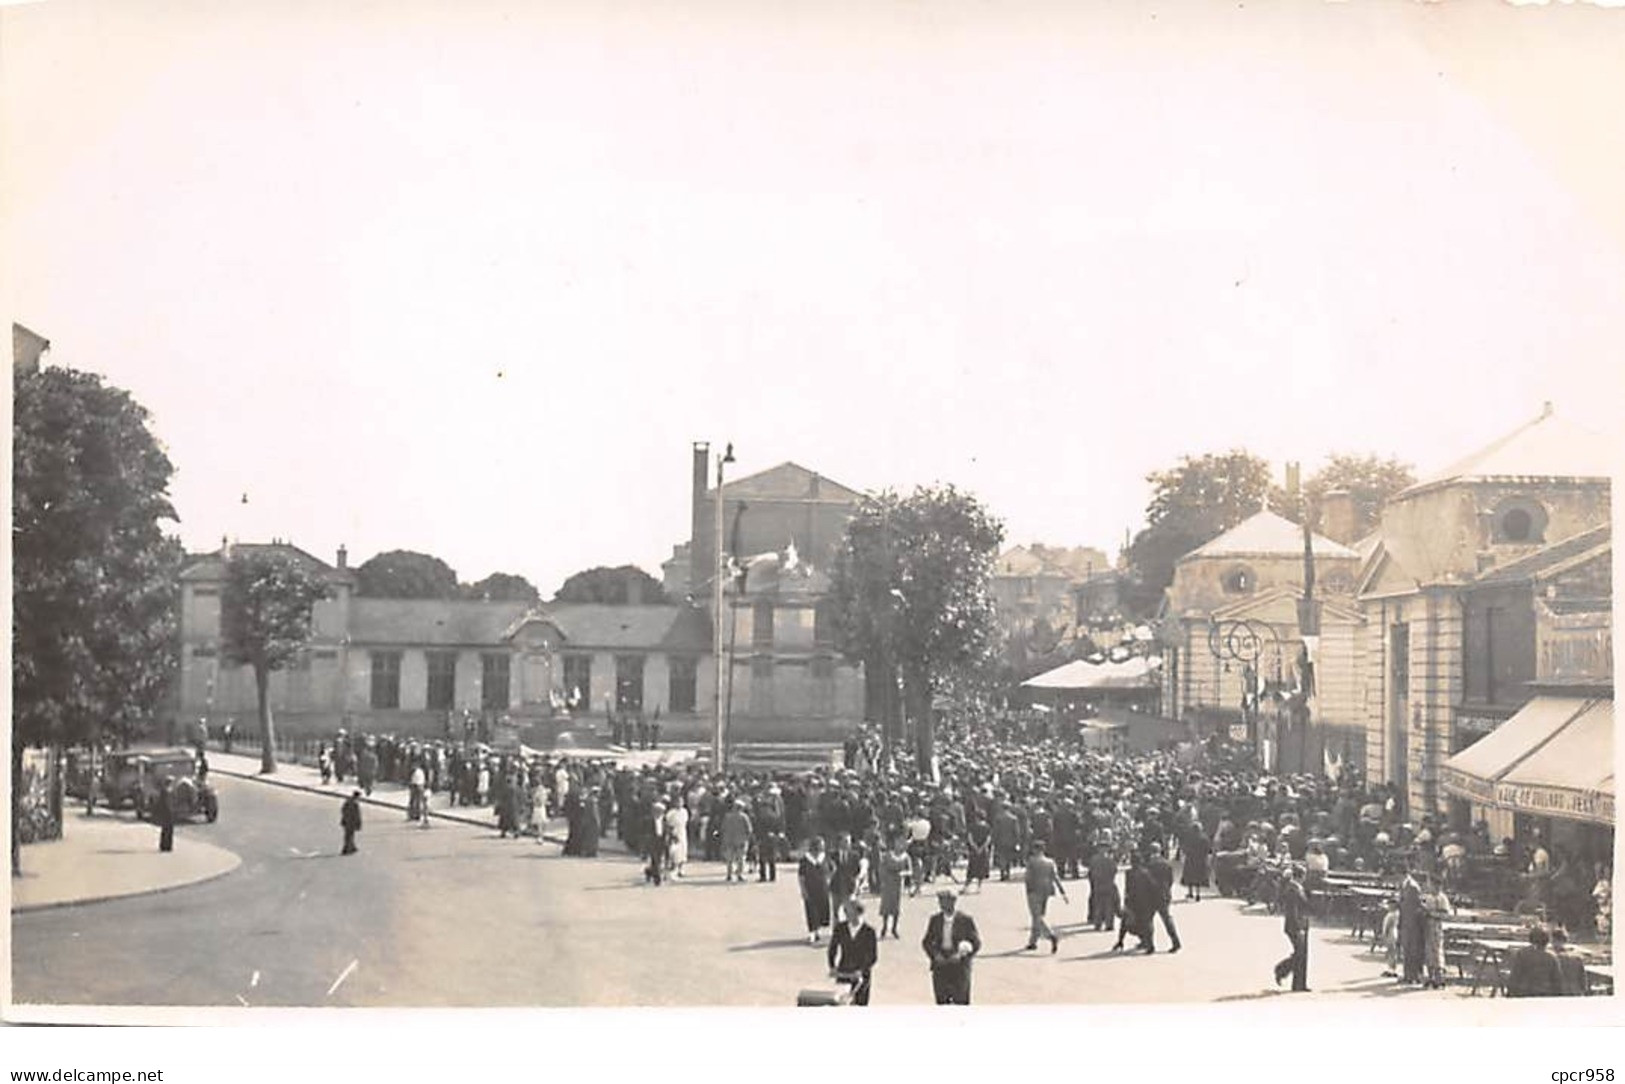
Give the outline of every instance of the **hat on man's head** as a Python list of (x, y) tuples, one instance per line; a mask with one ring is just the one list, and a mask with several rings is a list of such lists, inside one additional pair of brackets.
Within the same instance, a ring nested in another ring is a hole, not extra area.
[(946, 887), (936, 891), (936, 897), (940, 900), (945, 898), (957, 900), (959, 894), (955, 889)]

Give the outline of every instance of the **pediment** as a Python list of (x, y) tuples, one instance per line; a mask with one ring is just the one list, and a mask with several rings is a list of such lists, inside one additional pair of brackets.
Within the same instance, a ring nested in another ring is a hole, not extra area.
[(1379, 544), (1369, 558), (1356, 586), (1356, 596), (1362, 598), (1414, 594), (1419, 588), (1417, 579), (1408, 572), (1388, 550), (1385, 544)]
[[(1283, 587), (1273, 589), (1228, 605), (1212, 613), (1212, 618), (1217, 621), (1231, 621), (1250, 620), (1277, 626), (1296, 626), (1298, 621), (1298, 607), (1301, 596), (1298, 591)], [(1363, 621), (1362, 615), (1352, 607), (1341, 603), (1319, 599), (1322, 621), (1353, 624)]]
[(504, 634), (504, 639), (520, 649), (530, 651), (553, 652), (563, 645), (568, 639), (558, 625), (545, 614), (530, 612), (519, 618)]

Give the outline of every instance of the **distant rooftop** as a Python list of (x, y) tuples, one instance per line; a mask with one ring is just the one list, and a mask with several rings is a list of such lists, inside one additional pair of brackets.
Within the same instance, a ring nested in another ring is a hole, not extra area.
[[(1181, 561), (1202, 557), (1277, 556), (1301, 555), (1303, 551), (1302, 527), (1271, 511), (1263, 510), (1183, 557)], [(1312, 553), (1316, 556), (1357, 559), (1359, 555), (1355, 550), (1314, 533), (1311, 537)]]
[(1401, 497), (1449, 483), (1529, 478), (1572, 478), (1606, 480), (1611, 476), (1615, 456), (1613, 444), (1605, 437), (1559, 416), (1548, 402), (1538, 417), (1403, 491)]
[[(861, 494), (837, 482), (792, 462), (787, 461), (774, 467), (739, 479), (724, 481), (727, 498), (764, 501), (779, 500), (815, 501), (834, 503), (854, 503), (861, 498)], [(715, 486), (707, 490), (707, 497), (714, 497)]]

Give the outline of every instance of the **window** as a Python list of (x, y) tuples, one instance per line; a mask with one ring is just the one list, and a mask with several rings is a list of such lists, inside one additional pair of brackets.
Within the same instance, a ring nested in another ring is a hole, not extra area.
[(586, 711), (591, 711), (591, 657), (586, 655), (565, 655), (564, 660), (564, 694), (567, 702), (571, 707)]
[(690, 657), (674, 657), (669, 660), (669, 685), (668, 700), (669, 710), (674, 713), (691, 713), (695, 711), (697, 695), (696, 696), (698, 660)]
[(490, 711), (506, 711), (510, 705), (510, 686), (511, 660), (509, 654), (482, 654), (481, 708)]
[(828, 599), (818, 601), (815, 607), (814, 614), (814, 644), (821, 647), (833, 645), (835, 637), (835, 617), (833, 605)]
[(1408, 696), (1409, 684), (1409, 644), (1408, 625), (1401, 623), (1393, 626), (1391, 632), (1392, 674), (1395, 696)]
[(835, 705), (835, 663), (833, 658), (824, 656), (816, 656), (811, 661), (810, 669), (812, 682), (811, 697), (811, 706), (813, 714), (819, 716), (826, 716), (833, 714)]
[(1222, 586), (1227, 593), (1236, 594), (1247, 594), (1252, 592), (1256, 585), (1253, 571), (1245, 565), (1237, 565), (1227, 570), (1222, 577)]
[(456, 652), (429, 652), (427, 656), (427, 678), (426, 709), (437, 711), (452, 710), (455, 700), (455, 679), (457, 656)]
[(370, 706), (374, 709), (398, 709), (400, 705), (401, 652), (371, 652), (371, 679)]
[(192, 649), (192, 655), (196, 658), (206, 658), (215, 657), (217, 653), (216, 648), (212, 645), (206, 644), (195, 645)]
[(774, 698), (773, 687), (774, 659), (769, 656), (758, 656), (751, 659), (748, 705), (747, 709), (750, 715), (760, 718), (774, 714)]
[(209, 598), (218, 597), (220, 593), (219, 588), (207, 587), (197, 587), (192, 590), (195, 598)]
[(643, 708), (643, 695), (645, 655), (618, 655), (615, 660), (616, 664), (616, 711), (621, 712), (641, 712)]
[(755, 603), (753, 611), (752, 636), (753, 647), (759, 650), (772, 648), (774, 640), (774, 606), (772, 600), (762, 600)]
[(1547, 521), (1546, 511), (1538, 502), (1520, 497), (1503, 502), (1497, 507), (1494, 517), (1494, 541), (1512, 544), (1533, 544), (1542, 542)]

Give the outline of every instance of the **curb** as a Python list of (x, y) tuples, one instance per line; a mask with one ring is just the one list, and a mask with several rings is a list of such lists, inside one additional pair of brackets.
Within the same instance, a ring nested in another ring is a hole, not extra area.
[(117, 901), (155, 895), (200, 885), (219, 879), (238, 870), (243, 862), (240, 856), (223, 848), (216, 848), (230, 855), (233, 860), (229, 866), (196, 879), (123, 893), (46, 902), (34, 904), (20, 905), (13, 901), (12, 914), (22, 914)]
[[(211, 773), (320, 796), (342, 799), (349, 796), (338, 791), (321, 789), (310, 785), (255, 773), (247, 773), (211, 765)], [(476, 819), (465, 815), (429, 810), (426, 815), (436, 819), (478, 828), (488, 829), (494, 826), (490, 819)], [(376, 798), (363, 795), (360, 803), (377, 808), (404, 813), (406, 807), (384, 798)], [(563, 845), (564, 838), (543, 832), (540, 838), (544, 841)]]

